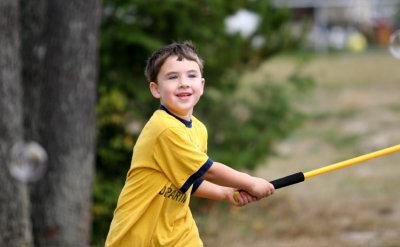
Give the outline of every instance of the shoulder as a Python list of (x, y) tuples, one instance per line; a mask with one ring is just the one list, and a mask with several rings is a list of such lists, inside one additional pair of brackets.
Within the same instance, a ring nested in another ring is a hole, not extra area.
[(205, 131), (207, 131), (207, 129), (205, 125), (198, 119), (194, 116), (192, 116), (192, 122), (193, 126), (195, 126), (204, 130)]
[(137, 141), (136, 146), (144, 141), (147, 143), (151, 140), (154, 140), (150, 142), (154, 142), (161, 134), (168, 132), (165, 130), (172, 129), (170, 128), (175, 129), (177, 126), (174, 120), (170, 118), (168, 114), (161, 110), (156, 110), (147, 122), (141, 132)]
[(172, 128), (178, 127), (177, 120), (176, 122), (175, 118), (164, 111), (162, 110), (156, 110), (151, 117), (146, 125), (150, 125), (148, 126), (154, 129), (158, 129), (161, 133), (162, 132), (167, 129)]

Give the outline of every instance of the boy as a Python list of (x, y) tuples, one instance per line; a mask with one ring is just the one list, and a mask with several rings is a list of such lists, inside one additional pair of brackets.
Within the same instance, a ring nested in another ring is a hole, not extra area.
[[(135, 145), (130, 169), (127, 175), (126, 182), (121, 192), (106, 242), (106, 247), (145, 246), (203, 246), (195, 223), (189, 208), (189, 203), (191, 195), (218, 200), (226, 200), (236, 206), (242, 206), (248, 203), (273, 194), (274, 190), (273, 185), (263, 179), (254, 177), (238, 171), (220, 163), (212, 161), (207, 155), (207, 131), (204, 125), (192, 115), (194, 107), (203, 93), (205, 81), (202, 77), (203, 64), (190, 41), (182, 44), (174, 43), (158, 50), (149, 58), (145, 71), (146, 77), (150, 83), (150, 90), (153, 96), (160, 100), (161, 106), (154, 113), (143, 129)], [(237, 202), (233, 196), (233, 192), (243, 190), (239, 195)]]

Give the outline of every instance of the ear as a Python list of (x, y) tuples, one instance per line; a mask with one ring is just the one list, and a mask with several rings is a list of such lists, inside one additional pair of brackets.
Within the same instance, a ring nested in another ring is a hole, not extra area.
[(154, 82), (150, 82), (150, 85), (149, 85), (151, 93), (152, 93), (153, 97), (157, 98), (157, 99), (161, 98), (161, 95), (158, 88), (158, 84)]
[(205, 80), (206, 79), (202, 78), (201, 83), (201, 95), (203, 95), (204, 90)]

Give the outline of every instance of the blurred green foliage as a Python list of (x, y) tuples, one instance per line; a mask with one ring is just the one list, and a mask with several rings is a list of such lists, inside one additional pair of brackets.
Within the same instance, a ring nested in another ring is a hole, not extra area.
[[(297, 123), (296, 113), (290, 103), (290, 95), (287, 88), (302, 84), (302, 76), (294, 75), (293, 84), (284, 84), (270, 83), (267, 77), (262, 83), (239, 87), (240, 76), (244, 71), (253, 70), (263, 61), (284, 50), (296, 49), (301, 43), (302, 37), (293, 37), (289, 30), (290, 11), (286, 9), (275, 9), (269, 1), (233, 0), (168, 0), (103, 0), (103, 15), (100, 42), (100, 70), (97, 111), (98, 115), (97, 177), (95, 186), (93, 242), (100, 245), (106, 236), (119, 193), (130, 165), (133, 146), (143, 126), (159, 104), (150, 94), (143, 72), (147, 58), (157, 49), (172, 42), (193, 41), (205, 62), (206, 91), (195, 109), (195, 115), (206, 124), (209, 132), (209, 154), (212, 159), (220, 161), (236, 168), (253, 168), (270, 153), (273, 143), (286, 135)], [(224, 19), (242, 8), (258, 13), (261, 21), (255, 33), (245, 38), (238, 33), (231, 35), (226, 33)], [(251, 42), (257, 38), (266, 40), (261, 46), (254, 47)]]

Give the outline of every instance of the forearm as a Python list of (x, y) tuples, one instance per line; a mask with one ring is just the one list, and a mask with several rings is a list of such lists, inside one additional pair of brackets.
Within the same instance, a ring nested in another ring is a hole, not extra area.
[(233, 169), (223, 164), (218, 162), (214, 162), (207, 172), (202, 176), (203, 179), (215, 184), (223, 186), (228, 187), (245, 190), (250, 190), (252, 185), (250, 182), (251, 180), (249, 179), (251, 176), (247, 174)]
[(201, 197), (216, 200), (226, 200), (228, 194), (232, 189), (209, 182), (204, 180), (193, 194), (194, 195), (198, 197)]

